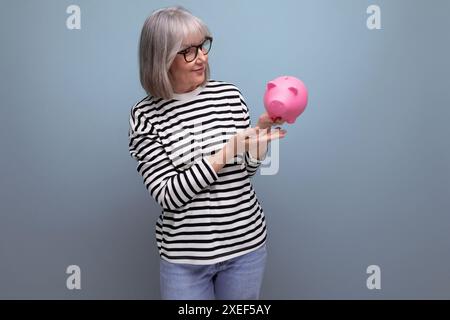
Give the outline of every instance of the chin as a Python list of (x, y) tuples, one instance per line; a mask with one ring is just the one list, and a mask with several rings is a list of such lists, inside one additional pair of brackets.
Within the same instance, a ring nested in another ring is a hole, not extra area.
[(204, 82), (205, 78), (205, 75), (201, 76), (197, 76), (196, 79), (195, 79), (198, 84), (199, 85), (200, 85)]

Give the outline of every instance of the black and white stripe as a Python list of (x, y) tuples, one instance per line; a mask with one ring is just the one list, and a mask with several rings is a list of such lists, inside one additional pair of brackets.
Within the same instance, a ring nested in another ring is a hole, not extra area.
[(243, 157), (236, 157), (232, 163), (228, 163), (217, 174), (206, 159), (207, 156), (216, 152), (237, 132), (250, 127), (250, 120), (248, 108), (239, 90), (232, 84), (210, 80), (197, 95), (181, 100), (162, 100), (148, 96), (132, 107), (130, 118), (129, 141), (129, 150), (132, 157), (138, 162), (137, 171), (142, 175), (144, 183), (150, 194), (161, 206), (163, 210), (156, 223), (156, 237), (160, 256), (173, 263), (208, 264), (220, 262), (247, 253), (260, 247), (266, 241), (266, 227), (264, 214), (249, 178), (256, 173), (261, 161), (252, 158), (247, 152)]

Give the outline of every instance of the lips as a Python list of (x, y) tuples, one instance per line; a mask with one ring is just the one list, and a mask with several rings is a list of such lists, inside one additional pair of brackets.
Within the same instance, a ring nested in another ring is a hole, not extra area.
[(192, 71), (197, 72), (201, 72), (205, 70), (204, 66), (203, 68), (197, 69)]

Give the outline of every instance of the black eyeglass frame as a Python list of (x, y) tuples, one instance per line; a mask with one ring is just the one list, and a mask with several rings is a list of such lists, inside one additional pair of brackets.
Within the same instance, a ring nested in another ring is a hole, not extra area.
[[(201, 50), (206, 41), (210, 41), (210, 45), (207, 52), (203, 54), (206, 55), (211, 51), (213, 39), (214, 38), (207, 36), (201, 44), (196, 46), (194, 45), (188, 47), (176, 53), (178, 54), (182, 54), (186, 62), (189, 63), (193, 61), (197, 58), (199, 49)], [(191, 48), (196, 48), (195, 54), (193, 59), (192, 60), (188, 60), (186, 57), (186, 55)]]

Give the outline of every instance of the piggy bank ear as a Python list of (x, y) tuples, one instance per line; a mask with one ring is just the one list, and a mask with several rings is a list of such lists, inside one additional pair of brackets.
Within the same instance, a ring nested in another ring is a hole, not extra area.
[(290, 92), (291, 91), (294, 95), (298, 95), (298, 89), (294, 87), (290, 87), (288, 88)]
[(269, 82), (267, 85), (267, 90), (269, 90), (276, 87), (276, 84), (272, 82)]

